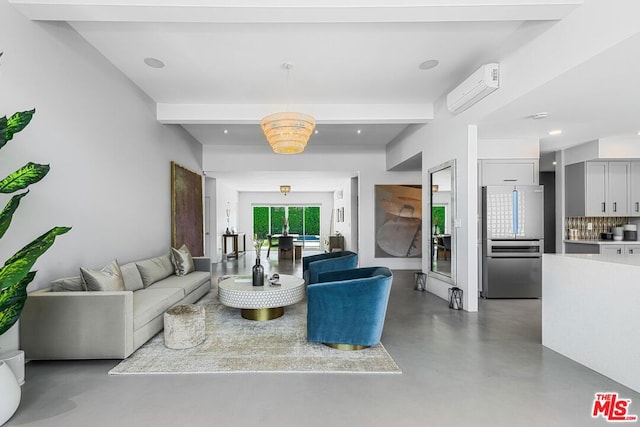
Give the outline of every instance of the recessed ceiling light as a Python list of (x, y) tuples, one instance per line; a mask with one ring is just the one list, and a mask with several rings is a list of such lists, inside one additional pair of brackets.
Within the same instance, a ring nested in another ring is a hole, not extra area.
[(548, 117), (548, 113), (546, 112), (538, 112), (540, 113), (536, 113), (530, 116), (531, 119), (536, 120), (546, 119)]
[(361, 129), (357, 129), (357, 134), (361, 134), (362, 133)]
[(225, 129), (223, 130), (224, 134), (228, 134), (228, 129)]
[(637, 133), (640, 137), (640, 131), (639, 131)]
[(314, 132), (314, 134), (318, 134), (318, 129), (315, 129)]
[(557, 161), (553, 161), (552, 164), (552, 165), (556, 166), (554, 165), (557, 165)]
[(550, 131), (547, 133), (551, 136), (556, 136), (562, 134), (562, 130), (558, 129)]
[(419, 69), (423, 70), (427, 70), (432, 69), (439, 65), (439, 61), (434, 59), (429, 59), (431, 60), (427, 60), (419, 64)]
[(144, 59), (144, 63), (150, 67), (160, 69), (158, 68), (162, 68), (166, 65), (163, 62), (158, 59), (150, 57)]

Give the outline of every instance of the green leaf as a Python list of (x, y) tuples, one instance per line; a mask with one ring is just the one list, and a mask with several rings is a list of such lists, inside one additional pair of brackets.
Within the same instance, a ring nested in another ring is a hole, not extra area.
[(36, 164), (31, 162), (29, 163), (0, 181), (0, 193), (11, 193), (25, 188), (32, 184), (37, 182), (46, 176), (50, 169), (49, 165)]
[(19, 112), (16, 113), (7, 120), (6, 116), (0, 118), (0, 149), (7, 143), (6, 142), (12, 139), (14, 134), (23, 130), (30, 122), (35, 112), (35, 108), (31, 110)]
[(10, 224), (14, 213), (18, 207), (21, 199), (28, 194), (28, 191), (23, 193), (15, 195), (12, 197), (0, 214), (0, 239), (4, 235)]
[(38, 258), (48, 250), (54, 242), (56, 236), (66, 233), (72, 228), (69, 227), (55, 227), (44, 234), (38, 237), (19, 251), (6, 261), (4, 266), (0, 270), (0, 292), (8, 288), (24, 279)]
[(0, 335), (7, 331), (19, 318), (27, 298), (27, 293), (26, 289), (29, 283), (31, 283), (35, 277), (36, 271), (31, 271), (21, 281), (0, 292)]

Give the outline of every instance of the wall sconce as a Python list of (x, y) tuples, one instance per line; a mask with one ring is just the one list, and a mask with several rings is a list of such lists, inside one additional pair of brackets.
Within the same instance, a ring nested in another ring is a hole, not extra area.
[(432, 185), (432, 193), (437, 193), (439, 190), (439, 186), (437, 185)]
[(280, 187), (280, 191), (285, 197), (291, 190), (291, 186), (287, 185), (281, 185)]

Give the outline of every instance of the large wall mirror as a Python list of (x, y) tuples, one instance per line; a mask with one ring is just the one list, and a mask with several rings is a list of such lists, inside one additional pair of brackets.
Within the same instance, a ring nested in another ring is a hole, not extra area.
[(455, 257), (456, 245), (454, 221), (456, 216), (456, 209), (455, 180), (456, 174), (455, 159), (432, 168), (429, 171), (431, 193), (430, 201), (431, 221), (430, 252), (431, 267), (430, 272), (442, 280), (455, 284)]

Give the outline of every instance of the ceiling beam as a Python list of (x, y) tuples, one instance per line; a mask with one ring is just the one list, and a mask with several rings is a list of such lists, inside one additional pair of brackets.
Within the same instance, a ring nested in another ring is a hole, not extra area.
[(560, 20), (584, 2), (580, 0), (443, 0), (435, 4), (430, 0), (409, 0), (398, 6), (391, 0), (337, 0), (322, 2), (317, 0), (291, 1), (266, 0), (260, 3), (250, 0), (218, 0), (205, 2), (201, 0), (182, 1), (177, 5), (175, 1), (163, 0), (121, 0), (117, 1), (73, 0), (8, 0), (12, 4), (31, 20), (118, 22), (230, 23), (374, 23), (503, 21)]
[[(302, 112), (312, 115), (318, 124), (405, 124), (426, 123), (434, 118), (434, 109), (433, 104), (307, 104), (305, 105), (290, 105), (289, 110)], [(157, 121), (166, 124), (258, 124), (261, 118), (267, 115), (284, 110), (282, 104), (169, 104), (157, 103)]]

